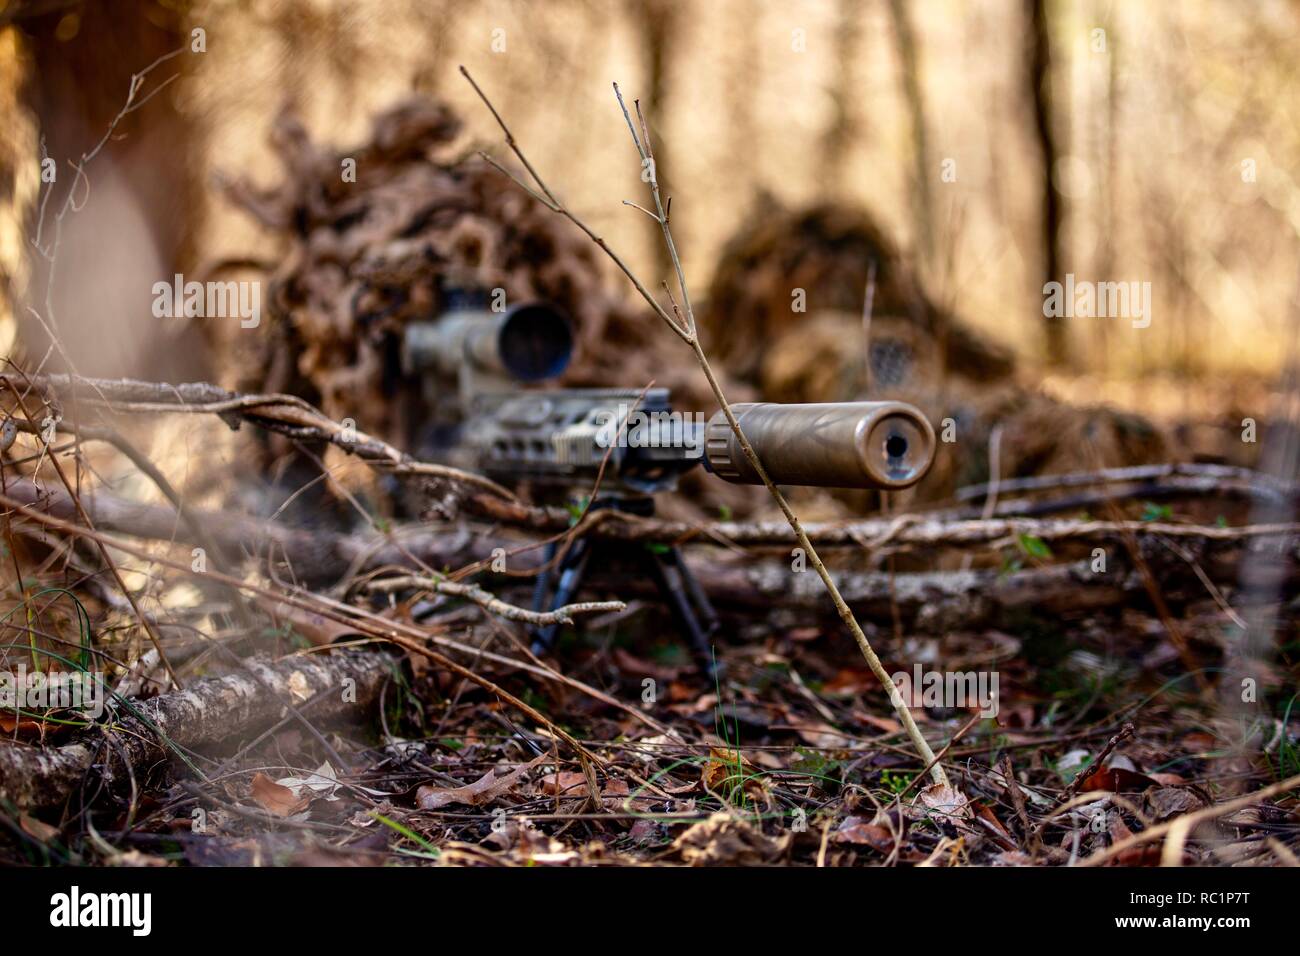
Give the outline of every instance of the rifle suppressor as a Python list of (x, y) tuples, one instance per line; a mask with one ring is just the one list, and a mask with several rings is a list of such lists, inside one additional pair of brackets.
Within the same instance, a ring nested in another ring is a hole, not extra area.
[[(774, 483), (817, 487), (900, 489), (913, 485), (923, 477), (933, 462), (936, 438), (929, 422), (915, 407), (898, 401), (810, 404), (743, 403), (731, 406), (744, 434)], [(748, 460), (721, 409), (706, 425), (705, 454), (711, 472), (732, 483), (757, 484), (763, 483)]]

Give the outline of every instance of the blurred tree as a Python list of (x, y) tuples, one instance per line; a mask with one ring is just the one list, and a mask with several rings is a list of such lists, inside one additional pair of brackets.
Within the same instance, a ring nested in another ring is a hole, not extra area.
[(910, 120), (913, 146), (912, 155), (914, 169), (912, 197), (918, 248), (927, 267), (933, 267), (935, 253), (931, 177), (935, 172), (930, 166), (928, 146), (926, 112), (917, 44), (908, 9), (903, 0), (888, 0), (899, 64), (899, 73), (903, 94)]
[[(680, 24), (679, 16), (680, 4), (675, 0), (631, 0), (631, 8), (641, 36), (645, 61), (645, 96), (640, 98), (653, 139), (655, 174), (667, 199), (671, 194), (667, 172), (673, 168), (670, 159), (671, 139), (662, 132), (668, 125), (671, 89), (669, 84), (671, 47)], [(668, 279), (672, 271), (672, 263), (657, 224), (649, 223), (653, 232), (652, 241), (659, 278)]]
[(835, 192), (844, 193), (853, 181), (848, 166), (852, 148), (860, 136), (857, 109), (862, 97), (857, 69), (859, 40), (861, 33), (862, 9), (858, 0), (840, 0), (835, 31), (836, 73), (831, 92), (834, 113), (833, 118), (823, 137), (821, 156), (823, 182)]
[[(1098, 233), (1096, 263), (1096, 273), (1099, 278), (1108, 279), (1114, 275), (1115, 247), (1119, 225), (1116, 174), (1118, 160), (1116, 135), (1120, 95), (1118, 87), (1117, 50), (1115, 46), (1112, 15), (1109, 2), (1098, 2), (1094, 22), (1099, 22), (1106, 60), (1105, 71), (1101, 78), (1099, 94), (1094, 88), (1094, 97), (1102, 101), (1091, 110), (1095, 127), (1093, 137), (1096, 148), (1095, 164), (1100, 171), (1099, 186), (1101, 194), (1100, 208), (1103, 217)], [(1093, 366), (1106, 370), (1111, 368), (1111, 330), (1108, 323), (1101, 323), (1098, 330), (1097, 351), (1087, 356)]]
[[(1025, 0), (1028, 24), (1027, 79), (1032, 106), (1035, 131), (1041, 152), (1042, 244), (1045, 265), (1044, 282), (1061, 281), (1062, 243), (1061, 227), (1063, 214), (1060, 196), (1052, 180), (1060, 151), (1054, 127), (1052, 61), (1047, 0)], [(1053, 366), (1064, 366), (1067, 361), (1067, 336), (1063, 317), (1044, 316), (1045, 345), (1047, 360)]]
[[(178, 107), (173, 87), (119, 120), (112, 137), (78, 185), (72, 166), (104, 137), (126, 102), (135, 74), (166, 54), (185, 49), (148, 78), (136, 97), (137, 105), (167, 78), (181, 74), (193, 58), (187, 15), (176, 4), (147, 0), (118, 0), (114, 3), (54, 3), (18, 5), (15, 18), (33, 73), (23, 88), (23, 106), (37, 119), (40, 135), (57, 171), (57, 182), (43, 186), (49, 192), (42, 244), (48, 246), (54, 235), (54, 219), (72, 188), (85, 192), (63, 225), (54, 266), (34, 253), (28, 300), (56, 330), (68, 356), (83, 374), (197, 378), (206, 371), (198, 329), (177, 323), (160, 330), (150, 311), (152, 284), (194, 264), (193, 236), (201, 200), (195, 177), (194, 157), (202, 142), (201, 130)], [(39, 362), (50, 341), (43, 324), (22, 310), (19, 334), (29, 356)], [(48, 301), (44, 291), (54, 276)]]
[(763, 180), (761, 171), (764, 154), (763, 126), (756, 113), (764, 66), (759, 17), (749, 5), (745, 5), (736, 22), (733, 49), (730, 54), (727, 75), (728, 126), (727, 141), (730, 156), (747, 156), (754, 182), (761, 188)]

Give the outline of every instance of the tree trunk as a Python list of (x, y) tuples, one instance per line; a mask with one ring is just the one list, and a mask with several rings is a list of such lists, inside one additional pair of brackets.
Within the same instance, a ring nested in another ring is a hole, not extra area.
[(928, 269), (933, 268), (935, 255), (934, 224), (931, 179), (935, 172), (930, 165), (925, 101), (921, 81), (921, 70), (915, 35), (905, 0), (890, 0), (889, 6), (899, 61), (900, 79), (911, 123), (914, 170), (913, 205), (916, 224), (917, 246)]
[[(1054, 127), (1054, 97), (1049, 22), (1046, 0), (1026, 0), (1028, 25), (1028, 71), (1027, 80), (1032, 103), (1036, 137), (1041, 151), (1041, 190), (1043, 207), (1041, 236), (1045, 267), (1044, 282), (1062, 281), (1062, 200), (1053, 183), (1053, 172), (1060, 154), (1060, 147)], [(1058, 367), (1067, 365), (1068, 345), (1064, 317), (1044, 316), (1045, 348), (1049, 364)]]

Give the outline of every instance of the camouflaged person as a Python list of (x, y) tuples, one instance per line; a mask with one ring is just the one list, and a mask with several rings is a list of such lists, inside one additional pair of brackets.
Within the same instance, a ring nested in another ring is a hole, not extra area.
[[(1061, 403), (1018, 381), (1013, 353), (936, 305), (920, 286), (906, 262), (866, 213), (834, 204), (787, 211), (764, 198), (756, 215), (725, 245), (702, 321), (714, 356), (734, 374), (753, 384), (764, 399), (783, 402), (848, 401), (887, 395), (917, 405), (928, 416), (941, 442), (934, 468), (914, 493), (923, 500), (947, 499), (960, 486), (986, 481), (989, 476), (989, 440), (995, 426), (1001, 425), (1000, 474), (1005, 477), (1087, 470), (1163, 460), (1167, 446), (1158, 428), (1142, 417), (1103, 406), (1077, 407)], [(870, 275), (873, 301), (869, 329), (865, 328), (863, 302)], [(805, 296), (806, 312), (792, 308), (792, 292)]]

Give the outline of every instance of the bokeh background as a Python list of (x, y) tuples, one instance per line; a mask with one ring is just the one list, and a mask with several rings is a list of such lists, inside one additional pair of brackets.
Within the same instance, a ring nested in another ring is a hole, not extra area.
[[(66, 221), (51, 303), (80, 372), (178, 379), (211, 374), (211, 342), (181, 325), (159, 328), (148, 309), (153, 280), (229, 258), (274, 261), (284, 245), (212, 188), (219, 174), (270, 184), (283, 174), (268, 132), (281, 109), (290, 104), (315, 140), (343, 151), (366, 138), (375, 113), (413, 92), (443, 99), (466, 124), (462, 141), (506, 154), (490, 117), (455, 70), (464, 63), (495, 99), (546, 179), (651, 282), (669, 274), (652, 223), (620, 201), (643, 198), (636, 160), (609, 84), (614, 80), (647, 107), (687, 274), (703, 297), (727, 239), (771, 197), (790, 209), (822, 202), (863, 208), (901, 250), (931, 296), (1017, 356), (1034, 385), (1067, 400), (1105, 401), (1159, 418), (1213, 416), (1267, 393), (1294, 355), (1300, 139), (1294, 84), (1300, 5), (1289, 0), (1208, 0), (1193, 4), (1089, 0), (791, 0), (779, 4), (743, 0), (232, 0), (207, 2), (0, 0), (0, 267), (7, 294), (0, 316), (0, 353), (9, 354), (29, 317), (23, 299), (44, 288), (42, 266), (29, 255), (43, 147), (67, 184), (72, 160), (95, 144), (122, 105), (132, 74), (204, 29), (207, 51), (170, 60), (153, 78), (177, 77), (122, 124), (96, 164), (85, 206)], [(1082, 278), (1151, 281), (1155, 319), (1146, 330), (1122, 320), (1073, 320), (1053, 343), (1042, 314), (1042, 283), (1067, 271)]]

